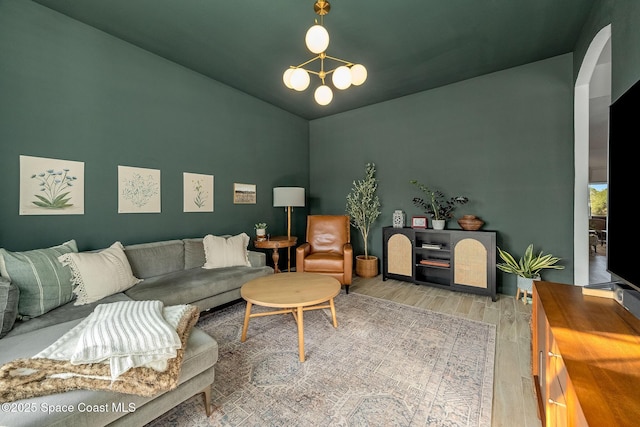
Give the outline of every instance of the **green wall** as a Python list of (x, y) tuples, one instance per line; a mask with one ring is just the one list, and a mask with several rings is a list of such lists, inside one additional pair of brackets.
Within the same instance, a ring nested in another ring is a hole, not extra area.
[[(470, 203), (457, 208), (456, 215), (475, 214), (485, 221), (484, 229), (497, 231), (499, 246), (521, 256), (528, 243), (534, 243), (535, 248), (562, 257), (566, 270), (544, 272), (543, 279), (571, 283), (573, 278), (573, 79), (572, 54), (567, 54), (356, 110), (312, 121), (310, 127), (310, 191), (312, 213), (344, 213), (346, 195), (350, 190), (352, 181), (363, 177), (365, 163), (376, 163), (382, 214), (371, 233), (371, 253), (380, 257), (382, 253), (382, 227), (392, 224), (392, 214), (395, 209), (403, 209), (409, 217), (422, 214), (410, 201), (420, 194), (408, 181), (416, 179), (451, 196), (464, 195), (470, 197)], [(498, 288), (501, 293), (515, 294), (515, 276), (498, 272)], [(353, 232), (352, 237), (357, 252), (362, 253), (361, 237)], [(460, 228), (455, 220), (450, 220), (447, 228)]]
[[(308, 186), (308, 122), (302, 119), (30, 1), (0, 0), (0, 178), (3, 190), (0, 210), (0, 246), (13, 250), (33, 249), (75, 238), (82, 250), (103, 247), (119, 240), (126, 244), (174, 238), (202, 236), (208, 233), (253, 233), (253, 223), (260, 221), (268, 222), (271, 234), (286, 234), (286, 216), (284, 211), (272, 207), (272, 187), (277, 186)], [(85, 215), (18, 216), (20, 154), (85, 162)], [(117, 214), (117, 169), (118, 165), (160, 169), (162, 212), (157, 214)], [(214, 175), (214, 213), (182, 213), (182, 172)], [(232, 189), (235, 182), (257, 184), (257, 203), (253, 205), (233, 205)], [(305, 216), (296, 212), (295, 233), (304, 234)], [(281, 161), (285, 153), (288, 161)]]
[(612, 62), (612, 101), (614, 101), (640, 79), (640, 32), (637, 28), (640, 24), (640, 3), (636, 0), (604, 0), (593, 3), (595, 4), (577, 42), (575, 51), (574, 72), (576, 76), (584, 58), (585, 53), (594, 37), (604, 26), (611, 24)]
[(612, 102), (618, 98), (635, 83), (640, 79), (640, 32), (638, 29), (640, 25), (640, 2), (636, 0), (616, 0), (614, 7), (612, 18)]

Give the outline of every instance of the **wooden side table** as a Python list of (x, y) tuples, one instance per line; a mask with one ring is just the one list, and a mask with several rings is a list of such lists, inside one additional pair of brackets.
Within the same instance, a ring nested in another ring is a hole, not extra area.
[[(272, 257), (274, 264), (274, 273), (278, 273), (281, 272), (278, 267), (279, 253), (279, 248), (289, 248), (296, 245), (297, 241), (297, 237), (277, 236), (273, 236), (268, 239), (264, 240), (254, 240), (254, 247), (261, 249), (273, 249)], [(290, 271), (290, 255), (288, 258), (288, 271)]]

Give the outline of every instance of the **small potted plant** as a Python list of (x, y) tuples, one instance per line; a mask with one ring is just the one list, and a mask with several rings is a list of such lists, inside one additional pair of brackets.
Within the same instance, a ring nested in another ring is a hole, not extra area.
[(256, 231), (256, 237), (258, 241), (264, 241), (266, 238), (266, 234), (267, 224), (263, 222), (259, 222), (254, 225), (254, 227)]
[(527, 293), (532, 293), (533, 280), (540, 280), (540, 272), (544, 269), (552, 269), (561, 270), (565, 267), (556, 263), (562, 259), (549, 254), (543, 255), (542, 251), (535, 257), (533, 253), (533, 244), (530, 244), (525, 251), (524, 256), (518, 261), (510, 254), (498, 247), (499, 256), (505, 262), (496, 264), (497, 268), (505, 272), (515, 274), (517, 279), (517, 286), (518, 290), (515, 299), (519, 299), (520, 293), (524, 292), (523, 302), (527, 304)]
[(412, 180), (409, 182), (417, 187), (426, 195), (426, 198), (413, 197), (413, 204), (423, 210), (428, 216), (432, 218), (432, 224), (434, 229), (444, 229), (446, 220), (453, 218), (453, 212), (456, 206), (464, 204), (468, 202), (468, 198), (463, 196), (456, 196), (447, 199), (443, 192), (437, 190), (433, 190), (416, 180)]
[(360, 255), (356, 256), (356, 274), (362, 277), (375, 277), (378, 273), (378, 257), (368, 255), (368, 237), (371, 226), (381, 213), (379, 198), (375, 193), (377, 188), (377, 181), (375, 177), (375, 164), (369, 162), (365, 168), (365, 179), (353, 182), (352, 192), (347, 195), (346, 211), (350, 218), (350, 222), (352, 226), (360, 231), (364, 244), (364, 256)]

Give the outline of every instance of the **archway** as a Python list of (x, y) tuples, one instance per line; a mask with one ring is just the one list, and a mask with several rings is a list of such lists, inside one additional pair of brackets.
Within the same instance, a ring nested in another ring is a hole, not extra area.
[(589, 285), (589, 261), (588, 222), (589, 214), (588, 210), (589, 190), (589, 115), (590, 83), (599, 58), (611, 36), (611, 25), (607, 25), (598, 32), (592, 41), (585, 55), (576, 80), (574, 99), (574, 165), (575, 171), (574, 194), (574, 283), (578, 285)]

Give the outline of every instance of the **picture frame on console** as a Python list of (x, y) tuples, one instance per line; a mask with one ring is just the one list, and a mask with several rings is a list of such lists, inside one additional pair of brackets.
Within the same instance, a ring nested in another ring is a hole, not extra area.
[(427, 217), (425, 216), (412, 216), (412, 228), (427, 228)]

